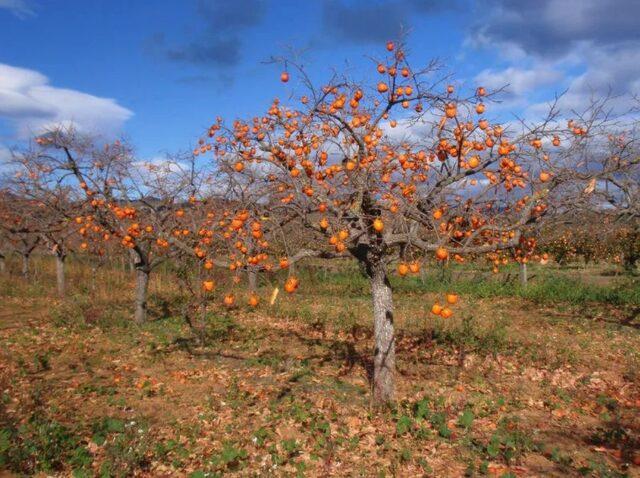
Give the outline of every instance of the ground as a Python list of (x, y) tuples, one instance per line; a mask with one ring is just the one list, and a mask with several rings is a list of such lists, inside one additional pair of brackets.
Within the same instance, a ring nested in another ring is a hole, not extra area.
[[(348, 267), (301, 270), (302, 286), (295, 295), (280, 295), (274, 306), (267, 304), (273, 284), (262, 284), (263, 303), (255, 310), (245, 306), (229, 311), (213, 307), (209, 317), (209, 340), (198, 344), (178, 313), (179, 292), (168, 271), (160, 271), (153, 280), (150, 322), (138, 328), (130, 319), (132, 275), (125, 271), (99, 270), (94, 290), (89, 269), (79, 262), (69, 266), (71, 290), (65, 300), (55, 299), (51, 268), (43, 262), (30, 281), (5, 276), (0, 285), (6, 293), (0, 307), (0, 468), (15, 473), (69, 476), (453, 476), (640, 476), (640, 286), (637, 279), (614, 276), (607, 267), (534, 269), (526, 291), (515, 284), (509, 272), (493, 279), (472, 268), (402, 280), (394, 278), (398, 340), (397, 404), (389, 409), (374, 409), (370, 402), (371, 312), (366, 282)], [(430, 305), (450, 289), (461, 293), (452, 318), (445, 320), (429, 314)]]

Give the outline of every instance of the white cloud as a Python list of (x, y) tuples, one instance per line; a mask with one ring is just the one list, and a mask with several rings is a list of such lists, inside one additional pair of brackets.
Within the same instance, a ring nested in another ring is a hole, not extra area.
[(540, 64), (530, 68), (520, 68), (513, 66), (500, 70), (485, 69), (475, 77), (475, 81), (478, 85), (482, 85), (490, 90), (494, 90), (507, 86), (506, 91), (514, 95), (519, 96), (543, 86), (555, 83), (562, 78), (562, 73), (549, 64)]
[(95, 96), (75, 90), (51, 86), (47, 77), (36, 71), (4, 64), (0, 64), (0, 119), (6, 120), (14, 126), (17, 137), (23, 139), (59, 124), (72, 125), (82, 131), (109, 135), (117, 132), (133, 114), (130, 110), (121, 106), (114, 100)]
[(133, 164), (141, 174), (146, 175), (151, 173), (163, 175), (183, 171), (183, 166), (177, 161), (166, 158), (166, 157), (157, 156), (147, 160), (136, 161)]
[(10, 150), (6, 147), (4, 145), (0, 144), (0, 166), (10, 160), (11, 156), (11, 154)]
[(616, 96), (610, 104), (618, 114), (629, 108), (628, 97), (637, 93), (640, 82), (640, 41), (638, 35), (640, 4), (637, 0), (540, 0), (536, 2), (521, 0), (490, 0), (488, 8), (484, 5), (477, 10), (477, 22), (466, 37), (465, 46), (500, 53), (499, 58), (507, 63), (503, 70), (484, 70), (475, 79), (491, 89), (510, 83), (509, 92), (513, 95), (505, 102), (524, 113), (537, 115), (548, 107), (547, 100), (552, 100), (554, 95), (566, 90), (558, 105), (568, 113), (570, 109), (581, 110), (587, 108), (593, 98), (601, 98), (609, 94)]
[(396, 119), (396, 126), (392, 128), (390, 121), (385, 121), (380, 123), (380, 127), (386, 138), (397, 143), (404, 142), (419, 144), (425, 140), (433, 137), (431, 134), (432, 130), (438, 122), (440, 118), (435, 109), (429, 109), (422, 114), (420, 119), (414, 121), (404, 118), (400, 118)]
[(30, 2), (26, 0), (0, 0), (0, 9), (4, 9), (8, 10), (16, 16), (20, 18), (24, 18), (28, 16), (33, 16), (35, 13), (32, 7)]
[[(580, 112), (586, 108), (595, 100), (600, 100), (607, 96), (611, 96), (606, 107), (617, 114), (624, 114), (634, 105), (629, 102), (629, 95), (640, 91), (640, 51), (631, 44), (624, 48), (618, 48), (614, 50), (607, 48), (599, 48), (583, 51), (583, 58), (589, 67), (582, 73), (573, 77), (569, 77), (569, 84), (566, 94), (562, 96), (558, 102), (558, 107), (566, 113), (573, 111)], [(546, 107), (546, 103), (536, 103), (529, 106), (528, 111), (534, 115)]]

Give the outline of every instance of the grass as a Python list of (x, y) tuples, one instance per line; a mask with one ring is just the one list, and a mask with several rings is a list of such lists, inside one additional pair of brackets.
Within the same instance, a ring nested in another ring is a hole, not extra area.
[[(602, 275), (603, 268), (585, 270), (530, 267), (532, 278), (526, 290), (518, 285), (512, 268), (495, 277), (472, 265), (457, 266), (443, 273), (432, 267), (421, 277), (392, 278), (396, 310), (398, 371), (397, 403), (390, 411), (370, 408), (371, 331), (369, 287), (364, 277), (350, 264), (339, 264), (333, 272), (312, 266), (300, 269), (301, 287), (296, 295), (281, 295), (273, 308), (266, 304), (272, 284), (261, 284), (262, 304), (255, 310), (242, 305), (231, 312), (212, 305), (206, 319), (206, 341), (196, 341), (179, 313), (182, 296), (168, 269), (152, 277), (150, 322), (138, 327), (131, 321), (132, 276), (121, 268), (100, 270), (97, 288), (93, 291), (85, 263), (69, 261), (69, 295), (64, 301), (54, 297), (53, 269), (48, 261), (34, 262), (37, 284), (13, 276), (0, 279), (0, 287), (9, 291), (0, 307), (0, 391), (0, 468), (17, 473), (68, 476), (413, 476), (634, 476), (638, 474), (640, 429), (640, 380), (636, 370), (640, 361), (640, 331), (632, 314), (638, 303), (638, 286), (633, 277)], [(430, 305), (451, 290), (461, 295), (453, 318), (446, 320), (430, 315)]]
[[(397, 277), (392, 278), (393, 289), (400, 293), (442, 293), (453, 291), (475, 298), (517, 297), (542, 303), (557, 302), (565, 302), (573, 304), (581, 304), (597, 302), (615, 305), (640, 305), (640, 280), (627, 279), (605, 286), (587, 284), (576, 278), (561, 274), (534, 269), (535, 276), (525, 288), (515, 277), (505, 281), (505, 276), (493, 277), (480, 273), (470, 274), (454, 269), (443, 276), (440, 272), (429, 272), (420, 277), (401, 278)], [(348, 292), (354, 294), (365, 294), (368, 288), (367, 280), (355, 271), (330, 274), (326, 280), (331, 284), (347, 288)]]

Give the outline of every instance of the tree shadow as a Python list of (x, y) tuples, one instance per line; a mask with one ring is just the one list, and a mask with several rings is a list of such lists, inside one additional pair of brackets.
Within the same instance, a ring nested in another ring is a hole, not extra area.
[[(277, 332), (285, 341), (294, 339), (310, 352), (298, 359), (302, 361), (314, 361), (321, 366), (328, 363), (344, 364), (339, 376), (349, 375), (358, 365), (364, 370), (369, 384), (372, 384), (374, 366), (371, 354), (364, 354), (358, 351), (357, 346), (359, 341), (368, 339), (366, 330), (362, 336), (363, 329), (356, 326), (351, 331), (350, 337), (346, 340), (314, 337), (309, 337), (295, 330), (277, 330)], [(210, 360), (225, 359), (248, 362), (255, 361), (267, 363), (286, 360), (283, 356), (266, 353), (257, 356), (252, 354), (243, 355), (236, 352), (231, 353), (225, 350), (223, 342), (232, 337), (213, 337), (194, 334), (190, 336), (177, 337), (165, 348), (157, 352), (165, 355), (169, 355), (177, 351), (186, 353), (193, 357)], [(315, 353), (311, 353), (312, 347), (320, 347), (322, 351)]]

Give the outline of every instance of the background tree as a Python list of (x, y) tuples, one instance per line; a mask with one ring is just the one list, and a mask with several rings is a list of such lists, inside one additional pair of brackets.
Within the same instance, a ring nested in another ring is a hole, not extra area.
[(134, 319), (139, 323), (146, 321), (149, 280), (151, 272), (166, 259), (166, 243), (157, 240), (157, 230), (169, 227), (177, 203), (183, 200), (185, 193), (191, 186), (189, 181), (172, 182), (173, 177), (166, 173), (173, 168), (188, 168), (183, 176), (193, 178), (193, 170), (176, 160), (169, 159), (160, 167), (137, 160), (131, 147), (123, 142), (103, 143), (68, 129), (55, 129), (38, 138), (39, 149), (36, 154), (37, 161), (45, 161), (49, 169), (59, 180), (72, 182), (76, 189), (82, 191), (82, 202), (87, 214), (75, 218), (89, 239), (106, 241), (117, 240), (132, 255), (136, 277), (135, 308)]
[[(598, 174), (578, 175), (580, 181), (571, 189), (565, 192), (565, 202), (572, 204), (568, 215), (586, 220), (572, 235), (588, 236), (589, 232), (597, 234), (602, 242), (606, 243), (605, 249), (616, 248), (626, 271), (633, 271), (640, 257), (640, 152), (638, 134), (638, 122), (635, 109), (615, 115), (608, 107), (607, 98), (593, 101), (591, 109), (597, 119), (591, 128), (598, 133), (592, 134), (581, 146), (581, 157), (587, 169)], [(589, 248), (598, 242), (587, 239), (583, 245), (578, 239), (573, 241), (578, 253), (589, 254), (594, 251), (580, 251), (585, 247)]]
[(31, 232), (39, 237), (43, 246), (51, 252), (56, 262), (56, 279), (58, 295), (64, 297), (65, 289), (65, 262), (72, 246), (74, 236), (84, 229), (80, 227), (82, 208), (82, 202), (71, 186), (65, 181), (65, 177), (56, 174), (45, 159), (30, 151), (24, 153), (14, 153), (11, 162), (8, 166), (12, 172), (12, 176), (7, 182), (7, 188), (13, 196), (30, 202), (35, 209), (29, 217)]
[(8, 191), (4, 190), (0, 202), (0, 225), (9, 248), (21, 256), (21, 275), (25, 278), (30, 277), (30, 260), (33, 253), (41, 244), (42, 238), (37, 219), (41, 216), (41, 212), (37, 206), (36, 202), (26, 198), (16, 196)]

